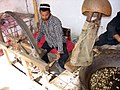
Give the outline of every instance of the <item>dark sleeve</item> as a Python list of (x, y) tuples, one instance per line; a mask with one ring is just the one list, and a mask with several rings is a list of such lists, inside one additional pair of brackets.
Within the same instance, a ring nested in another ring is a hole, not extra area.
[(109, 22), (107, 26), (108, 36), (108, 40), (115, 39), (112, 37), (116, 34), (118, 34), (117, 30), (117, 26), (118, 28), (120, 24), (120, 15), (115, 16), (110, 22)]

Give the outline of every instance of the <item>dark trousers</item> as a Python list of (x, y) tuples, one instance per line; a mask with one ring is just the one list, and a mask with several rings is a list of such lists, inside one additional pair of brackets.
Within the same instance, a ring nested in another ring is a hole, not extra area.
[[(64, 54), (60, 54), (60, 57), (58, 61), (59, 65), (63, 68), (64, 68), (64, 64), (65, 64), (69, 56), (68, 53), (66, 45), (66, 43), (63, 43), (63, 48)], [(47, 54), (54, 48), (52, 48), (50, 47), (47, 42), (45, 42), (42, 47), (42, 48), (47, 50), (47, 52), (42, 58), (47, 64), (49, 61)], [(57, 47), (56, 48), (57, 50)]]

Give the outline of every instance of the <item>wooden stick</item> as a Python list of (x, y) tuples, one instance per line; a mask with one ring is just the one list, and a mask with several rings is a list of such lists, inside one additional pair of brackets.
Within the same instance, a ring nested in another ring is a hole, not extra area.
[(101, 20), (102, 14), (103, 13), (98, 13), (97, 18), (99, 20)]
[(86, 21), (90, 22), (94, 13), (93, 12), (89, 12), (87, 16), (87, 17)]

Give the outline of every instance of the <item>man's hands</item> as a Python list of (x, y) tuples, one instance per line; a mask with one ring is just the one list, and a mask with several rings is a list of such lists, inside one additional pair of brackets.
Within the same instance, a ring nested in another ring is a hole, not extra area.
[(115, 38), (119, 43), (120, 41), (120, 36), (117, 34), (116, 34), (112, 37)]
[(60, 57), (60, 53), (58, 51), (56, 54), (56, 59), (54, 60), (58, 61)]

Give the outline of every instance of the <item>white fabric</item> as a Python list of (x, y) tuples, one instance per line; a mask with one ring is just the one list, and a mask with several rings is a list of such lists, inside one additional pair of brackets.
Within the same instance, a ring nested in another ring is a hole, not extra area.
[(45, 6), (40, 6), (40, 8), (49, 8), (51, 7)]

